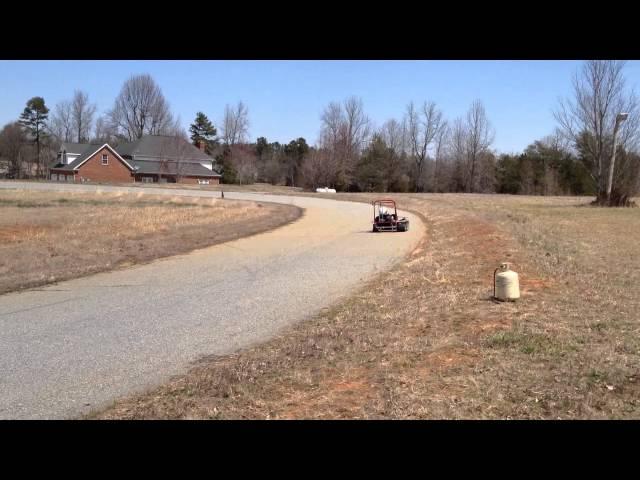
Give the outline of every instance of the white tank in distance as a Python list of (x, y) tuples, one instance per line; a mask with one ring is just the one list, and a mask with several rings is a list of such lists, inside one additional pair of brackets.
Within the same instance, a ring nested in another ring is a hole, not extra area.
[(502, 301), (512, 301), (520, 298), (519, 281), (518, 274), (510, 269), (509, 263), (503, 263), (499, 268), (500, 271), (495, 274), (495, 298)]

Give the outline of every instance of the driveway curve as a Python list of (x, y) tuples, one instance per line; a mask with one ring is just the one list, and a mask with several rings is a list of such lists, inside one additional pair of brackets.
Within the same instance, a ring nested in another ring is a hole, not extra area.
[[(275, 230), (142, 265), (63, 282), (45, 287), (0, 296), (0, 419), (72, 418), (105, 406), (119, 397), (143, 391), (187, 370), (192, 362), (204, 355), (229, 353), (274, 336), (288, 326), (310, 317), (349, 294), (366, 280), (395, 263), (413, 248), (423, 235), (424, 227), (419, 218), (406, 212), (412, 227), (407, 233), (370, 234), (371, 206), (364, 204), (315, 198), (249, 193), (225, 192), (225, 198), (293, 204), (306, 210), (300, 220)], [(0, 188), (23, 188), (66, 191), (131, 191), (137, 193), (219, 197), (219, 192), (200, 190), (121, 187), (0, 182)]]

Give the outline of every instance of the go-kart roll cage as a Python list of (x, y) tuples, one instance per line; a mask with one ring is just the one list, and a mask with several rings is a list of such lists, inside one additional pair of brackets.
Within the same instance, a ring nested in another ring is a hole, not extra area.
[(397, 209), (395, 201), (391, 199), (379, 199), (372, 202), (374, 210), (374, 223), (377, 216), (376, 213), (376, 208), (378, 208), (378, 214), (381, 207), (388, 207), (393, 208), (394, 213), (393, 214), (393, 219), (396, 220), (398, 219), (397, 213)]
[[(373, 220), (373, 232), (394, 232), (399, 231), (406, 232), (409, 228), (409, 221), (406, 217), (398, 218), (396, 203), (393, 199), (378, 199), (373, 202), (374, 213)], [(389, 212), (382, 208), (386, 206), (389, 210), (393, 209), (393, 213)]]

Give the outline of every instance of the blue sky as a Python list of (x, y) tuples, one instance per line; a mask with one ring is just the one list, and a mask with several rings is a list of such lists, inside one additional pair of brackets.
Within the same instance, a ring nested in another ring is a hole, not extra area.
[[(552, 113), (559, 97), (570, 93), (572, 75), (580, 65), (580, 61), (0, 61), (0, 126), (18, 117), (28, 99), (34, 96), (43, 96), (50, 109), (59, 101), (72, 96), (74, 89), (84, 89), (101, 114), (110, 108), (124, 81), (133, 74), (148, 73), (158, 82), (174, 113), (179, 115), (186, 129), (198, 110), (204, 111), (215, 124), (219, 124), (225, 104), (242, 100), (249, 106), (252, 140), (263, 135), (270, 141), (287, 142), (302, 135), (311, 143), (316, 142), (323, 107), (331, 101), (340, 101), (351, 95), (361, 96), (366, 112), (377, 126), (392, 117), (400, 119), (408, 101), (434, 100), (450, 120), (464, 114), (474, 99), (482, 99), (496, 134), (494, 148), (501, 152), (515, 152), (523, 149), (534, 140), (551, 133), (555, 125)], [(640, 84), (640, 61), (628, 63), (626, 74), (630, 86)]]

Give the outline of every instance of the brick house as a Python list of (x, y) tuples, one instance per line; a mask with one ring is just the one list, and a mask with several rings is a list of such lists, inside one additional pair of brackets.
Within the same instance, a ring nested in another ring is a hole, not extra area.
[(109, 144), (99, 145), (62, 143), (56, 162), (50, 168), (50, 179), (55, 181), (124, 183), (133, 182), (215, 184), (220, 182), (221, 175), (215, 167), (215, 161), (204, 153), (204, 145), (196, 147), (179, 137), (156, 135), (147, 135), (136, 141), (119, 145), (113, 149)]

